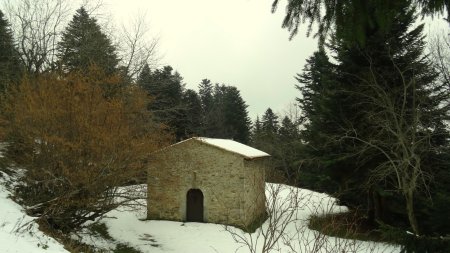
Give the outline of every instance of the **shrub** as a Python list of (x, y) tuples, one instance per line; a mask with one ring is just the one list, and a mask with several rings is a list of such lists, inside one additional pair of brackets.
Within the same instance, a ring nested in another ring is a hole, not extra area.
[(3, 115), (6, 126), (6, 135), (9, 143), (6, 156), (26, 170), (24, 178), (26, 186), (19, 189), (18, 193), (28, 207), (28, 213), (37, 217), (49, 227), (63, 231), (71, 231), (80, 228), (85, 221), (96, 219), (111, 210), (136, 198), (131, 192), (125, 192), (118, 187), (133, 181), (141, 181), (145, 174), (147, 155), (158, 149), (170, 139), (163, 126), (155, 123), (152, 116), (146, 108), (149, 102), (145, 93), (133, 85), (125, 86), (119, 76), (107, 76), (93, 66), (87, 74), (71, 73), (64, 76), (53, 73), (24, 78), (18, 86), (12, 90), (7, 98)]

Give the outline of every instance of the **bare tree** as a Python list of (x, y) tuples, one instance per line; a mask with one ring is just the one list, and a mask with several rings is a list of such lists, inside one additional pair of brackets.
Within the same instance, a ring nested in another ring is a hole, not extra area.
[[(229, 226), (225, 226), (225, 230), (229, 232), (232, 238), (241, 246), (235, 250), (237, 252), (243, 249), (252, 253), (286, 252), (301, 253), (317, 253), (322, 252), (326, 253), (345, 252), (349, 253), (364, 252), (397, 252), (399, 248), (372, 242), (364, 242), (353, 239), (347, 239), (329, 236), (324, 234), (309, 227), (309, 221), (311, 216), (319, 216), (330, 215), (332, 221), (321, 230), (326, 231), (328, 227), (343, 226), (331, 215), (338, 212), (346, 211), (346, 209), (336, 205), (336, 200), (324, 194), (317, 193), (302, 189), (281, 184), (266, 184), (266, 205), (268, 217), (266, 221), (258, 228), (253, 232), (245, 232), (239, 229)], [(356, 219), (353, 224), (346, 224), (346, 235), (350, 235), (354, 234), (356, 226)]]
[(430, 55), (435, 67), (438, 71), (440, 75), (441, 81), (446, 84), (446, 85), (450, 90), (450, 36), (449, 31), (442, 31), (442, 34), (437, 34), (431, 38), (430, 42), (428, 43), (429, 47)]
[(291, 102), (286, 106), (281, 114), (280, 118), (282, 118), (285, 116), (289, 117), (294, 123), (300, 126), (303, 122), (304, 121), (300, 107), (298, 103), (296, 102)]
[(156, 37), (151, 37), (149, 26), (146, 22), (146, 15), (142, 13), (132, 17), (132, 20), (127, 24), (123, 24), (120, 33), (120, 37), (118, 41), (119, 45), (119, 52), (123, 67), (127, 75), (133, 79), (136, 79), (143, 67), (147, 64), (151, 67), (156, 67), (157, 63), (159, 59), (157, 54), (158, 38)]
[(68, 0), (20, 0), (14, 1), (8, 0), (4, 6), (9, 17), (17, 42), (18, 50), (25, 69), (28, 73), (39, 73), (50, 68), (56, 59), (56, 46), (62, 30), (65, 25), (71, 9)]
[[(440, 117), (442, 112), (448, 112), (449, 106), (448, 102), (449, 90), (444, 88), (444, 83), (435, 82), (426, 87), (419, 88), (417, 83), (418, 77), (411, 75), (412, 66), (401, 69), (391, 56), (392, 67), (401, 81), (398, 92), (386, 85), (373, 68), (370, 68), (370, 73), (367, 79), (357, 77), (365, 88), (366, 92), (357, 94), (376, 110), (366, 112), (374, 127), (370, 135), (363, 137), (359, 136), (357, 131), (352, 127), (350, 122), (345, 128), (349, 131), (338, 139), (353, 139), (363, 144), (359, 152), (362, 154), (371, 149), (385, 157), (385, 161), (372, 170), (367, 188), (376, 183), (389, 181), (399, 193), (403, 195), (406, 204), (405, 208), (411, 228), (416, 235), (421, 234), (415, 214), (414, 205), (415, 194), (421, 189), (428, 191), (428, 183), (432, 176), (429, 171), (422, 167), (422, 159), (431, 153), (439, 152), (439, 146), (434, 145), (432, 140), (436, 135), (443, 134), (437, 130), (439, 126), (433, 123), (434, 117)], [(428, 113), (422, 113), (431, 100), (440, 102), (438, 112)]]
[[(246, 247), (251, 253), (262, 252), (270, 252), (274, 250), (280, 250), (282, 243), (282, 239), (285, 235), (285, 231), (290, 224), (296, 220), (296, 210), (298, 209), (299, 201), (296, 192), (291, 192), (280, 184), (267, 184), (266, 209), (268, 215), (265, 223), (253, 233), (244, 233), (240, 230), (229, 226), (225, 226), (225, 230), (229, 232), (235, 241), (243, 247)], [(281, 197), (282, 194), (286, 194), (286, 199)]]

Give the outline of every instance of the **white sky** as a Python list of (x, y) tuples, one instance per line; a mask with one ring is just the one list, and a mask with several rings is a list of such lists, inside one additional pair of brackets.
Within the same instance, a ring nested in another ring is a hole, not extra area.
[(300, 93), (293, 87), (296, 83), (294, 76), (301, 71), (306, 60), (318, 46), (316, 40), (305, 36), (306, 27), (290, 42), (288, 30), (281, 28), (285, 3), (281, 2), (278, 10), (275, 14), (271, 13), (272, 0), (119, 0), (103, 1), (110, 10), (112, 15), (119, 22), (130, 19), (145, 12), (151, 31), (159, 37), (159, 51), (163, 57), (160, 65), (170, 65), (182, 75), (187, 87), (195, 90), (202, 79), (207, 78), (214, 82), (223, 83), (235, 86), (240, 90), (243, 98), (247, 103), (250, 117), (254, 120), (257, 114), (261, 115), (269, 107), (281, 113)]

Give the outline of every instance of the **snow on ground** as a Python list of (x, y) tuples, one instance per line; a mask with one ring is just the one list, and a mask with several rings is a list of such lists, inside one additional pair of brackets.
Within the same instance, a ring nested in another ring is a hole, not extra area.
[[(84, 234), (82, 241), (111, 252), (119, 244), (127, 245), (139, 250), (144, 253), (150, 252), (154, 253), (171, 252), (196, 253), (200, 252), (207, 253), (250, 252), (250, 250), (240, 242), (236, 242), (234, 238), (252, 239), (259, 253), (264, 243), (262, 232), (268, 232), (270, 220), (266, 221), (260, 229), (251, 234), (245, 233), (238, 229), (217, 224), (197, 223), (189, 223), (166, 221), (144, 220), (146, 214), (145, 206), (140, 210), (128, 210), (124, 208), (111, 211), (100, 222), (106, 224), (109, 233), (114, 241), (104, 239), (91, 235)], [(322, 235), (306, 227), (310, 216), (333, 212), (346, 212), (346, 207), (336, 205), (336, 201), (327, 195), (277, 184), (266, 184), (266, 192), (270, 205), (269, 210), (282, 220), (288, 220), (282, 234), (284, 238), (289, 238), (290, 246), (280, 239), (271, 252), (301, 252), (305, 253), (314, 252), (342, 252), (345, 244), (345, 252), (358, 252), (362, 253), (383, 252), (399, 252), (398, 248), (382, 244), (340, 239)], [(20, 252), (41, 253), (68, 252), (57, 241), (42, 233), (34, 222), (32, 217), (27, 216), (22, 208), (8, 197), (10, 193), (4, 185), (10, 180), (9, 176), (0, 171), (0, 253), (7, 253)], [(284, 226), (278, 226), (276, 231), (281, 231)], [(287, 210), (294, 210), (294, 212), (281, 212)]]
[(32, 217), (26, 215), (22, 207), (9, 198), (10, 193), (4, 185), (10, 179), (8, 175), (0, 171), (0, 253), (56, 253), (67, 252), (62, 245), (52, 238), (46, 235), (38, 229), (38, 225), (34, 222)]
[[(261, 228), (252, 234), (247, 234), (238, 229), (228, 227), (228, 232), (225, 226), (216, 224), (190, 223), (150, 220), (145, 220), (145, 206), (139, 211), (114, 210), (101, 220), (108, 227), (109, 233), (115, 240), (123, 244), (127, 244), (145, 253), (176, 252), (192, 253), (237, 252), (241, 253), (250, 251), (249, 249), (233, 239), (232, 232), (235, 236), (243, 236), (243, 238), (251, 239), (258, 244), (254, 247), (260, 250), (264, 241), (261, 232), (267, 232), (270, 221), (266, 221)], [(298, 252), (343, 252), (344, 247), (347, 252), (399, 252), (397, 248), (382, 244), (340, 239), (322, 235), (307, 228), (308, 218), (314, 214), (318, 215), (326, 213), (347, 211), (346, 207), (336, 205), (336, 200), (325, 194), (318, 193), (303, 189), (274, 184), (266, 184), (266, 193), (274, 211), (279, 214), (282, 219), (291, 214), (283, 236), (289, 236), (291, 244), (287, 245), (280, 240), (272, 252), (291, 252), (291, 248)], [(288, 210), (295, 207), (295, 212), (285, 212), (281, 214), (280, 210)], [(271, 202), (271, 196), (276, 196), (275, 201)]]

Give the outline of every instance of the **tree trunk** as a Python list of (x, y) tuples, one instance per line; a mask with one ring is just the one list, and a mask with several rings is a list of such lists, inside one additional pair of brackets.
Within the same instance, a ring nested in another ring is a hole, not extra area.
[(414, 193), (412, 190), (408, 190), (406, 194), (405, 193), (406, 206), (406, 210), (408, 215), (408, 219), (411, 227), (415, 235), (420, 235), (417, 220), (414, 211)]
[(373, 190), (371, 187), (368, 192), (368, 194), (367, 201), (368, 199), (367, 208), (367, 217), (368, 222), (372, 225), (375, 224), (375, 212), (374, 195)]

